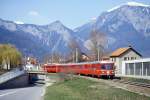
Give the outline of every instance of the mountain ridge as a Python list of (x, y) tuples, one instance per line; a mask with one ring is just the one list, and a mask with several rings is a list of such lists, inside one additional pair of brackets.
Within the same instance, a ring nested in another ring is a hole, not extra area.
[(15, 22), (6, 20), (0, 19), (0, 43), (11, 43), (17, 47), (25, 55), (29, 56), (34, 55), (32, 56), (40, 57), (43, 55), (50, 54), (54, 52), (66, 53), (70, 52), (70, 49), (68, 45), (70, 41), (74, 40), (78, 43), (81, 48), (83, 52), (86, 52), (88, 49), (87, 45), (90, 37), (90, 32), (94, 29), (96, 29), (101, 32), (105, 33), (106, 37), (107, 37), (108, 43), (106, 47), (110, 52), (120, 47), (131, 45), (138, 51), (143, 55), (147, 57), (147, 56), (150, 57), (150, 46), (147, 45), (150, 41), (150, 6), (133, 2), (130, 3), (123, 4), (120, 6), (119, 4), (118, 8), (109, 10), (102, 13), (98, 16), (96, 20), (88, 22), (83, 25), (76, 28), (74, 30), (70, 29), (64, 25), (58, 20), (46, 25), (24, 24), (16, 24)]
[[(141, 6), (130, 6), (126, 4), (125, 4), (115, 9), (111, 10), (113, 11), (107, 12), (107, 11), (102, 13), (101, 15), (97, 17), (96, 21), (92, 22), (88, 24), (85, 24), (77, 28), (76, 31), (78, 35), (84, 38), (84, 35), (86, 35), (84, 44), (87, 43), (88, 39), (89, 39), (90, 33), (93, 30), (91, 29), (95, 29), (106, 34), (108, 41), (108, 48), (111, 52), (112, 51), (120, 47), (128, 46), (131, 45), (140, 52), (144, 56), (150, 55), (149, 48), (150, 50), (150, 46), (147, 45), (150, 40), (150, 6), (145, 6), (147, 7)], [(82, 35), (79, 34), (83, 33), (82, 34)]]
[[(46, 25), (42, 25), (26, 24), (16, 24), (12, 21), (7, 21), (0, 19), (0, 43), (11, 43), (17, 47), (25, 56), (36, 56), (36, 57), (44, 55), (49, 54), (53, 51), (60, 51), (56, 49), (61, 49), (63, 50), (59, 52), (68, 51), (69, 49), (70, 48), (63, 46), (68, 44), (66, 43), (68, 42), (74, 37), (71, 37), (71, 34), (75, 33), (74, 32), (68, 28), (63, 25), (60, 21), (56, 21), (50, 24)], [(29, 40), (24, 42), (23, 41), (20, 40)], [(26, 46), (25, 47), (25, 48), (21, 46), (22, 45)], [(37, 47), (35, 48), (31, 48), (35, 46)], [(43, 52), (39, 54), (38, 52)], [(54, 45), (54, 44), (58, 44), (59, 45)], [(37, 49), (37, 53), (36, 55), (36, 51)], [(18, 37), (20, 38), (17, 38)], [(17, 41), (14, 41), (15, 40)], [(17, 42), (18, 41), (20, 42)], [(25, 44), (27, 45), (24, 45)], [(60, 45), (60, 48), (59, 47)]]

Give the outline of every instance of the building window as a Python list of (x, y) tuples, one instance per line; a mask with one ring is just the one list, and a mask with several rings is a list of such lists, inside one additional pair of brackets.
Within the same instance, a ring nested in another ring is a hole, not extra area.
[(131, 57), (131, 60), (134, 60), (134, 57)]
[(114, 58), (114, 63), (116, 60), (116, 58)]
[(115, 62), (116, 60), (116, 58), (112, 58), (111, 60)]
[(127, 57), (124, 57), (125, 62), (127, 59)]
[(129, 56), (128, 59), (129, 60), (130, 60)]

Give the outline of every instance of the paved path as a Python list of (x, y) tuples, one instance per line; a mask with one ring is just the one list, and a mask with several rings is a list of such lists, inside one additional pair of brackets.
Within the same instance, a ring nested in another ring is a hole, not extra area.
[(4, 90), (0, 90), (0, 100), (42, 100), (42, 96), (44, 95), (44, 85), (37, 85), (35, 86), (27, 87), (23, 88), (9, 89)]

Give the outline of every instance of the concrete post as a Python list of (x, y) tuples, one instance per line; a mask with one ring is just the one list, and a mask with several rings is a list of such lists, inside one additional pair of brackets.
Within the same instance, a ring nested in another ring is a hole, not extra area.
[(142, 77), (143, 75), (143, 65), (144, 65), (142, 61)]
[(78, 61), (78, 49), (76, 47), (76, 64)]
[(135, 75), (135, 68), (136, 70), (135, 66), (136, 67), (134, 62), (134, 77)]
[(146, 76), (148, 76), (147, 73), (147, 66), (146, 69)]
[(129, 75), (131, 75), (131, 74), (130, 70), (131, 72), (130, 67), (130, 63), (128, 68), (129, 70)]

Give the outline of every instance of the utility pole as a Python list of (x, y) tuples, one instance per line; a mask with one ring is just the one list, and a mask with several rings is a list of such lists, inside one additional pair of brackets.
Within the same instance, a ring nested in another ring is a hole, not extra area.
[(52, 54), (51, 63), (53, 63), (53, 52)]
[(73, 61), (74, 63), (75, 61), (75, 52), (72, 53)]
[(27, 57), (25, 55), (25, 63), (24, 61), (25, 65), (26, 67), (27, 61)]
[(76, 47), (76, 64), (78, 61), (78, 49)]
[(100, 51), (98, 46), (98, 61), (100, 61)]

